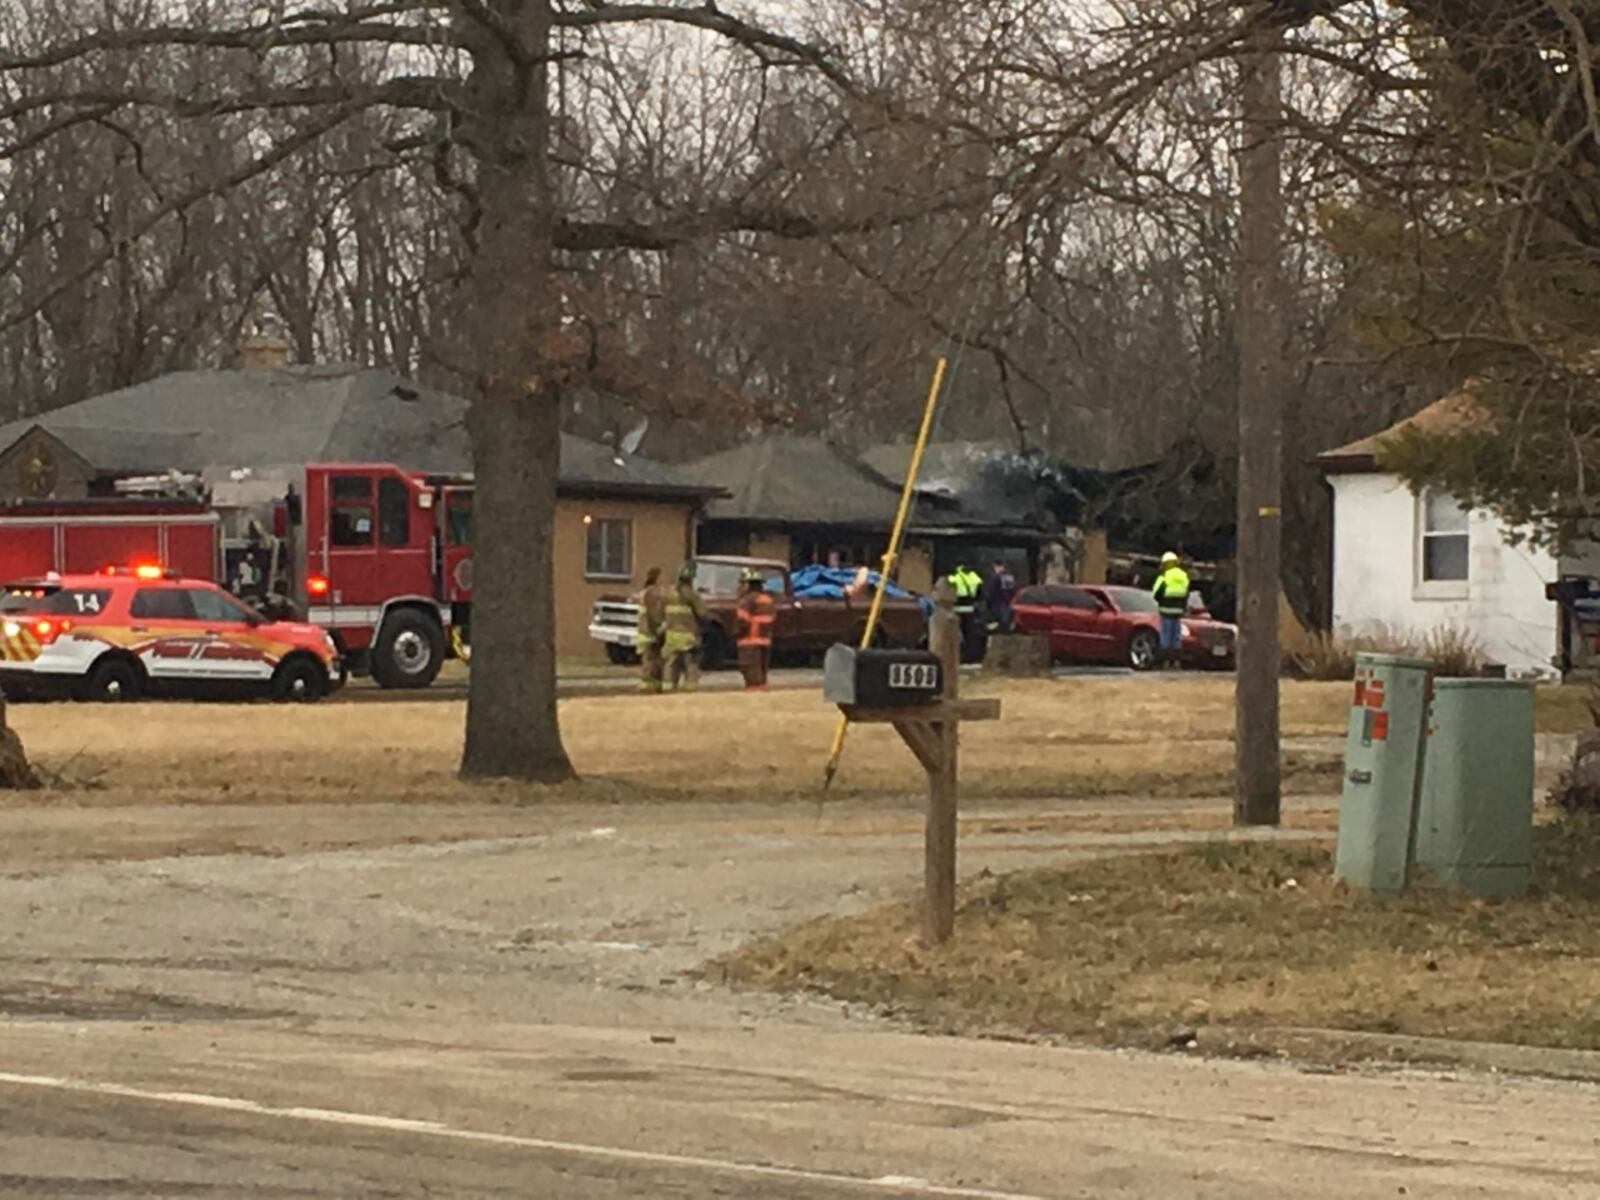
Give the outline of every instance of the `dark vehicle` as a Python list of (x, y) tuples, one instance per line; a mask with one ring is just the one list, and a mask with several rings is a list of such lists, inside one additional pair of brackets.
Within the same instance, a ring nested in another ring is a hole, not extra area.
[[(1014, 620), (1018, 630), (1048, 635), (1053, 660), (1092, 663), (1114, 663), (1142, 671), (1152, 669), (1159, 661), (1159, 612), (1151, 594), (1132, 587), (1075, 585), (1039, 585), (1021, 590), (1014, 603)], [(1235, 665), (1237, 630), (1234, 625), (1219, 621), (1202, 611), (1184, 616), (1181, 662), (1186, 666), (1204, 669), (1231, 669)]]
[[(773, 653), (775, 659), (811, 658), (822, 654), (835, 643), (857, 644), (863, 634), (872, 597), (871, 590), (855, 596), (809, 598), (796, 597), (788, 568), (772, 560), (727, 556), (697, 556), (694, 560), (696, 589), (706, 600), (709, 616), (702, 638), (702, 664), (710, 670), (732, 663), (737, 635), (736, 612), (742, 574), (751, 569), (761, 572), (774, 599)], [(605, 643), (611, 660), (620, 664), (636, 660), (634, 641), (639, 609), (634, 596), (601, 597), (593, 606), (589, 635)], [(909, 648), (920, 645), (926, 634), (922, 607), (914, 598), (887, 596), (880, 617), (878, 641), (883, 646)]]

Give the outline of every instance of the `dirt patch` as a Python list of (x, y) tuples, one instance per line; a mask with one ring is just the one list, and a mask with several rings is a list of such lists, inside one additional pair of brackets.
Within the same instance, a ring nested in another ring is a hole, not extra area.
[(24, 980), (0, 986), (0, 1019), (35, 1018), (120, 1021), (227, 1020), (257, 1020), (292, 1015), (285, 1011), (244, 1008), (212, 1004), (141, 990), (116, 988), (95, 984), (70, 985)]
[(713, 967), (725, 979), (770, 988), (820, 990), (838, 998), (880, 1004), (939, 1029), (1060, 1035), (1158, 1047), (1216, 1025), (1234, 1030), (1289, 1026), (1590, 1049), (1600, 1044), (1600, 821), (1574, 817), (1537, 828), (1536, 892), (1520, 901), (1484, 901), (1423, 884), (1397, 899), (1351, 892), (1331, 880), (1331, 849), (1319, 844), (1222, 844), (979, 879), (963, 890), (954, 942), (934, 951), (919, 946), (915, 905), (898, 904), (855, 917), (825, 919), (753, 945)]

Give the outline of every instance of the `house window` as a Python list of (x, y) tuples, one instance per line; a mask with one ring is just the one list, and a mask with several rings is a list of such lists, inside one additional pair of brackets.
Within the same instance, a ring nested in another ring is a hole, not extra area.
[(1421, 580), (1424, 584), (1439, 583), (1465, 583), (1469, 577), (1469, 515), (1449, 493), (1430, 490), (1424, 492), (1419, 502), (1422, 516), (1420, 566)]
[(620, 519), (596, 519), (586, 517), (586, 576), (593, 578), (629, 579), (632, 573), (631, 552), (631, 521)]

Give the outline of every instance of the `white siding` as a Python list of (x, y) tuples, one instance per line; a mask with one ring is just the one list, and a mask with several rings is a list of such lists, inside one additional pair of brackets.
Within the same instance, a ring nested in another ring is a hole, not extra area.
[(1550, 672), (1558, 649), (1556, 605), (1544, 596), (1544, 585), (1556, 577), (1556, 562), (1546, 551), (1506, 543), (1499, 523), (1487, 513), (1475, 512), (1471, 516), (1469, 578), (1464, 585), (1421, 585), (1418, 564), (1419, 509), (1416, 497), (1397, 476), (1373, 473), (1330, 476), (1334, 494), (1333, 627), (1358, 633), (1381, 627), (1420, 633), (1445, 625), (1471, 630), (1485, 647), (1491, 660), (1520, 672)]

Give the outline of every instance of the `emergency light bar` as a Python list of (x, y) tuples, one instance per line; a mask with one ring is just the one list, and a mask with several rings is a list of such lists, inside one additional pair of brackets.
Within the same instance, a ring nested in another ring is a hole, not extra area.
[(131, 575), (142, 580), (157, 580), (162, 579), (175, 580), (181, 578), (180, 573), (157, 564), (144, 563), (131, 566), (108, 564), (102, 567), (98, 573), (107, 576), (124, 576)]

